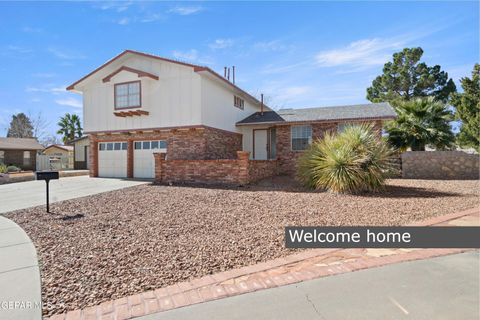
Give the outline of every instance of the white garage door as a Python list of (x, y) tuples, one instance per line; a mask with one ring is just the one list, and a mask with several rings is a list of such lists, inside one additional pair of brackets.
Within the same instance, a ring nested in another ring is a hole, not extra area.
[(98, 173), (99, 177), (119, 177), (123, 178), (127, 177), (127, 142), (121, 141), (123, 142), (105, 142), (99, 143), (98, 164)]
[(154, 161), (153, 152), (166, 152), (167, 145), (165, 140), (155, 140), (153, 141), (138, 141), (134, 142), (134, 178), (155, 178)]

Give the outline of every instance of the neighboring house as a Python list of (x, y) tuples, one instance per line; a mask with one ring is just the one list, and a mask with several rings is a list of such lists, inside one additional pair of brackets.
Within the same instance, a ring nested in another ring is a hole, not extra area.
[[(380, 128), (381, 122), (396, 117), (393, 109), (387, 104), (378, 104), (325, 108), (283, 110), (275, 112), (227, 79), (207, 67), (177, 61), (135, 51), (127, 50), (71, 85), (66, 89), (83, 94), (83, 109), (84, 131), (89, 134), (90, 146), (90, 172), (91, 176), (142, 178), (150, 178), (166, 174), (172, 176), (177, 172), (183, 176), (192, 170), (206, 170), (233, 167), (228, 162), (223, 166), (197, 160), (238, 159), (237, 151), (247, 151), (251, 160), (262, 160), (277, 159), (261, 166), (277, 165), (285, 172), (292, 172), (295, 166), (294, 161), (299, 153), (306, 148), (313, 138), (322, 136), (325, 130), (335, 130), (350, 122), (373, 122)], [(153, 153), (166, 152), (166, 165), (155, 163)], [(207, 173), (199, 175), (214, 180), (216, 176), (229, 175), (228, 172), (216, 175)], [(265, 171), (274, 172), (265, 168), (257, 170), (248, 169), (250, 177), (255, 172)]]
[(73, 158), (74, 152), (74, 147), (67, 145), (61, 145), (55, 144), (47, 147), (43, 150), (43, 154), (48, 157), (52, 168), (59, 170), (60, 169), (74, 169), (74, 162)]
[(82, 136), (84, 137), (77, 138), (73, 140), (68, 143), (69, 145), (73, 145), (74, 151), (74, 169), (77, 170), (89, 169), (89, 152), (90, 144), (88, 136)]
[(44, 147), (34, 138), (8, 138), (0, 137), (0, 163), (8, 165), (13, 165), (18, 167), (24, 170), (35, 170), (37, 152), (41, 151)]

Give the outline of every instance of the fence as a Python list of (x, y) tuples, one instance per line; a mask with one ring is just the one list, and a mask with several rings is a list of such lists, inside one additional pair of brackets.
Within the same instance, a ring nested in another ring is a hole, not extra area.
[(479, 179), (480, 161), (478, 154), (470, 154), (460, 151), (410, 151), (402, 154), (402, 177), (414, 179)]
[(73, 169), (73, 156), (43, 155), (37, 155), (36, 160), (36, 171), (51, 170), (66, 170)]

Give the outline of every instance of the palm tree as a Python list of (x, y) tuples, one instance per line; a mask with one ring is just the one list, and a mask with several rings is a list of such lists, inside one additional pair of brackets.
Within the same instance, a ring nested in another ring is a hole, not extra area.
[(81, 126), (79, 117), (77, 115), (73, 114), (66, 113), (65, 116), (61, 117), (59, 122), (56, 124), (61, 128), (57, 132), (57, 134), (63, 135), (62, 139), (64, 143), (65, 143), (74, 139), (82, 136), (82, 130), (83, 130)]
[(394, 120), (387, 124), (386, 129), (388, 133), (388, 141), (395, 147), (401, 150), (405, 150), (410, 147), (412, 151), (425, 151), (425, 147), (429, 145), (439, 149), (444, 149), (452, 146), (455, 139), (449, 123), (453, 120), (453, 114), (444, 103), (437, 101), (431, 98), (419, 98), (397, 103), (396, 108), (398, 117)]

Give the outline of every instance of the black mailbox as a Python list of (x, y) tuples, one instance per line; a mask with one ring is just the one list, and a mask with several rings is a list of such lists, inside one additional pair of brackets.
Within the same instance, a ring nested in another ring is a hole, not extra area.
[(36, 179), (39, 180), (46, 180), (59, 179), (59, 172), (57, 171), (45, 171), (41, 172), (36, 172)]
[(36, 179), (39, 180), (45, 180), (46, 184), (46, 210), (48, 214), (49, 212), (49, 181), (55, 179), (59, 179), (59, 172), (57, 171), (43, 171), (39, 172), (36, 172)]

